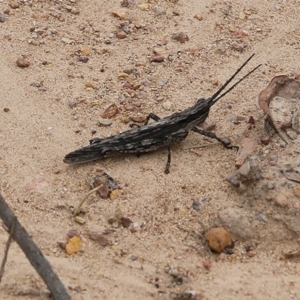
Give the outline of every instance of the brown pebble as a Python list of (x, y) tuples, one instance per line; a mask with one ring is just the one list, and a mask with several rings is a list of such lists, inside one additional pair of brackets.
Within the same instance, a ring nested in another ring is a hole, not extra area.
[(129, 1), (127, 0), (122, 0), (121, 2), (121, 6), (124, 7), (128, 7), (129, 5)]
[(280, 129), (285, 130), (292, 127), (292, 125), (291, 121), (285, 121), (280, 124)]
[(26, 56), (21, 56), (23, 57), (18, 58), (16, 62), (17, 66), (21, 68), (26, 68), (30, 66), (30, 63)]
[(185, 43), (185, 42), (189, 41), (189, 39), (188, 35), (182, 32), (178, 33), (174, 33), (172, 36), (172, 39), (180, 42), (181, 43)]
[(5, 22), (5, 21), (7, 18), (4, 13), (1, 13), (0, 11), (0, 21), (1, 23)]
[(134, 115), (129, 117), (132, 122), (139, 123), (144, 123), (146, 121), (146, 117), (141, 115)]
[(277, 194), (274, 201), (276, 205), (282, 208), (287, 207), (288, 205), (288, 200), (287, 196), (281, 193), (279, 194)]
[(113, 122), (109, 119), (101, 119), (100, 121), (99, 119), (98, 125), (101, 126), (110, 126), (112, 123)]
[(203, 20), (203, 16), (201, 14), (197, 14), (194, 16), (197, 20), (202, 21)]
[(211, 250), (220, 253), (227, 247), (231, 246), (232, 244), (232, 239), (230, 234), (225, 228), (221, 227), (215, 227), (217, 228), (212, 228), (208, 230), (208, 231), (205, 235), (205, 237)]
[(299, 198), (300, 198), (300, 188), (298, 187), (294, 187), (293, 191), (295, 196)]
[(86, 220), (85, 222), (85, 219), (79, 216), (76, 216), (74, 219), (76, 223), (80, 224), (81, 225), (85, 224)]
[(248, 251), (246, 255), (248, 255), (246, 256), (250, 258), (255, 256), (257, 254), (253, 251)]
[(4, 108), (3, 111), (5, 112), (9, 112), (11, 110), (8, 108)]
[(270, 141), (270, 136), (267, 135), (262, 137), (261, 136), (260, 140), (263, 145), (268, 145)]
[(105, 119), (114, 117), (119, 111), (118, 108), (115, 104), (111, 104), (109, 107), (108, 106), (104, 112), (103, 112), (101, 116)]
[(124, 31), (120, 31), (116, 33), (116, 38), (121, 39), (123, 39), (127, 37), (127, 35)]
[(95, 241), (100, 244), (100, 245), (104, 247), (110, 245), (111, 243), (108, 238), (101, 233), (95, 232), (91, 232), (90, 231), (89, 236), (90, 239)]
[(122, 225), (124, 226), (122, 227), (128, 228), (129, 228), (129, 227), (133, 221), (129, 218), (125, 217), (121, 217), (121, 221), (120, 219)]
[(10, 1), (9, 5), (12, 9), (16, 9), (19, 8), (20, 5), (19, 4), (17, 1)]
[(206, 270), (210, 270), (211, 269), (212, 263), (210, 259), (207, 258), (203, 260), (203, 265)]
[(164, 56), (157, 55), (155, 56), (154, 56), (150, 58), (150, 62), (163, 62), (164, 60)]

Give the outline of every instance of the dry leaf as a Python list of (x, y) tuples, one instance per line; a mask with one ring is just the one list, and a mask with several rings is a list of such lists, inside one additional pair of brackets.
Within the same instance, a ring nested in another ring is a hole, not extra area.
[(286, 144), (289, 139), (294, 139), (295, 137), (294, 131), (299, 134), (300, 132), (299, 125), (300, 121), (299, 109), (300, 87), (300, 82), (290, 78), (286, 75), (281, 75), (273, 78), (269, 84), (259, 95), (259, 104), (261, 108), (268, 116), (266, 119), (279, 135)]

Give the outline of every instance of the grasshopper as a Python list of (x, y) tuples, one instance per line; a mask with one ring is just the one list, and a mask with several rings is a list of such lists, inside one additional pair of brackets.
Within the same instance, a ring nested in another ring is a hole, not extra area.
[[(203, 123), (208, 116), (211, 106), (231, 91), (242, 81), (262, 65), (259, 65), (254, 68), (224, 92), (225, 89), (236, 76), (254, 56), (254, 54), (249, 57), (215, 94), (208, 98), (200, 98), (195, 105), (180, 112), (174, 113), (166, 117), (161, 118), (151, 112), (147, 117), (144, 125), (126, 131), (119, 134), (113, 135), (103, 139), (97, 138), (91, 139), (89, 145), (68, 154), (64, 157), (64, 162), (70, 164), (82, 163), (96, 160), (120, 153), (133, 153), (140, 154), (156, 150), (164, 146), (168, 146), (168, 156), (165, 170), (165, 174), (169, 173), (171, 158), (171, 144), (175, 142), (180, 142), (186, 138), (190, 131), (193, 131), (203, 135), (217, 140), (223, 144), (226, 148), (233, 148), (229, 141), (220, 138), (211, 132), (199, 129), (197, 126)], [(154, 122), (147, 124), (151, 118)]]

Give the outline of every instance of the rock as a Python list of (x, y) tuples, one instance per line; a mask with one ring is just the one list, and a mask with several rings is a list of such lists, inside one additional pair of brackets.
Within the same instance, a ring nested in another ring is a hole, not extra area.
[(200, 210), (202, 205), (200, 201), (199, 200), (195, 200), (194, 198), (192, 205), (192, 208), (197, 211), (199, 211)]
[(252, 155), (248, 155), (250, 156), (247, 156), (242, 166), (240, 167), (239, 172), (241, 180), (244, 182), (246, 181), (251, 182), (259, 180), (261, 177), (261, 163), (257, 156)]
[(126, 217), (121, 217), (120, 221), (121, 221), (122, 226), (126, 228), (130, 228), (129, 227), (133, 222), (130, 218)]
[(248, 255), (246, 256), (250, 258), (255, 256), (257, 254), (253, 251), (252, 250), (248, 251), (246, 255)]
[(138, 8), (144, 11), (148, 10), (150, 6), (148, 3), (145, 3), (137, 5)]
[(75, 42), (73, 40), (66, 37), (63, 37), (61, 40), (63, 43), (70, 44), (71, 44)]
[(110, 104), (112, 105), (108, 106), (102, 114), (102, 118), (106, 119), (107, 118), (111, 118), (115, 116), (119, 111), (117, 106), (114, 104)]
[(112, 123), (113, 122), (109, 119), (101, 119), (100, 121), (99, 119), (98, 125), (101, 126), (110, 126)]
[(118, 189), (115, 189), (111, 191), (109, 195), (109, 196), (111, 200), (114, 200), (118, 197), (119, 191)]
[(262, 136), (260, 139), (261, 143), (264, 145), (268, 145), (270, 141), (270, 136), (268, 135), (264, 135), (266, 136)]
[(162, 107), (166, 110), (170, 111), (172, 108), (172, 103), (169, 101), (165, 101), (162, 105)]
[(153, 55), (150, 59), (150, 62), (163, 62), (164, 60), (164, 56), (156, 55), (154, 57)]
[(275, 196), (274, 203), (278, 206), (282, 208), (287, 207), (289, 203), (287, 196), (284, 194), (280, 193)]
[(300, 220), (299, 215), (294, 217), (290, 216), (286, 216), (276, 215), (272, 217), (274, 218), (273, 219), (282, 223), (293, 233), (297, 235), (299, 238), (300, 234)]
[(95, 241), (100, 244), (100, 245), (104, 247), (112, 244), (111, 243), (109, 240), (104, 234), (96, 232), (90, 232), (89, 234), (89, 238), (94, 241)]
[(162, 86), (166, 85), (169, 81), (169, 78), (161, 78), (157, 83), (158, 86)]
[(0, 13), (0, 22), (3, 22), (1, 23), (5, 22), (5, 21), (7, 18), (7, 16), (1, 12)]
[(212, 265), (212, 261), (209, 259), (207, 258), (203, 260), (203, 265), (206, 270), (210, 270)]
[(156, 7), (153, 7), (153, 10), (156, 16), (166, 15), (164, 14), (166, 14), (166, 10), (163, 8), (158, 6), (154, 6)]
[(238, 172), (234, 172), (227, 176), (225, 180), (237, 187), (239, 187), (241, 182), (240, 181), (240, 177)]
[(181, 42), (179, 43), (184, 43), (188, 41), (189, 41), (189, 39), (188, 35), (182, 32), (178, 33), (176, 33), (172, 34), (172, 39)]
[(129, 1), (127, 0), (122, 0), (121, 2), (121, 6), (124, 7), (128, 7), (129, 5)]
[(80, 13), (79, 9), (74, 7), (72, 7), (70, 11), (72, 14), (77, 15)]
[(230, 234), (227, 230), (222, 227), (215, 227), (217, 228), (212, 228), (208, 230), (208, 231), (205, 235), (209, 248), (213, 251), (220, 253), (227, 247), (230, 247), (232, 244), (232, 239)]
[(294, 187), (293, 191), (295, 196), (299, 198), (300, 198), (300, 188), (298, 187)]
[(85, 224), (86, 220), (85, 222), (85, 219), (79, 216), (76, 216), (74, 219), (75, 222), (81, 225)]
[(221, 224), (223, 226), (230, 229), (231, 234), (239, 238), (244, 239), (250, 239), (254, 237), (254, 229), (253, 229), (251, 224), (248, 219), (244, 214), (243, 211), (233, 208), (228, 208), (224, 210), (219, 212), (218, 215), (219, 220), (218, 220)]
[(24, 54), (23, 56), (17, 59), (16, 63), (18, 67), (22, 68), (26, 68), (30, 66), (30, 62)]
[(18, 2), (13, 0), (14, 1), (10, 1), (9, 4), (9, 5), (12, 9), (16, 9), (20, 7), (19, 3)]
[(144, 123), (146, 121), (146, 117), (141, 115), (133, 115), (129, 117), (132, 122), (137, 123)]
[(201, 21), (203, 20), (203, 16), (199, 13), (195, 15), (194, 18), (200, 21)]
[(121, 39), (123, 39), (127, 37), (127, 35), (124, 31), (120, 31), (116, 33), (116, 38)]
[(246, 159), (247, 156), (253, 152), (257, 145), (257, 141), (253, 139), (249, 138), (244, 138), (242, 142), (242, 144), (238, 152), (235, 164), (236, 168), (237, 167), (243, 166), (242, 165)]
[(85, 85), (86, 88), (90, 89), (94, 89), (95, 87), (93, 82), (86, 82)]
[(119, 8), (117, 9), (116, 9), (111, 12), (113, 16), (118, 18), (121, 19), (125, 19), (127, 15), (127, 11), (128, 10)]

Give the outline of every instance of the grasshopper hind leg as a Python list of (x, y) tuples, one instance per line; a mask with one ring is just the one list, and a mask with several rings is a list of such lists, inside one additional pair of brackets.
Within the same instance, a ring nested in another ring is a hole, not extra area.
[(238, 148), (237, 146), (233, 146), (229, 140), (220, 138), (215, 134), (213, 132), (202, 130), (196, 127), (195, 127), (191, 130), (205, 136), (209, 137), (210, 138), (215, 139), (222, 143), (223, 145), (224, 146), (229, 149)]

